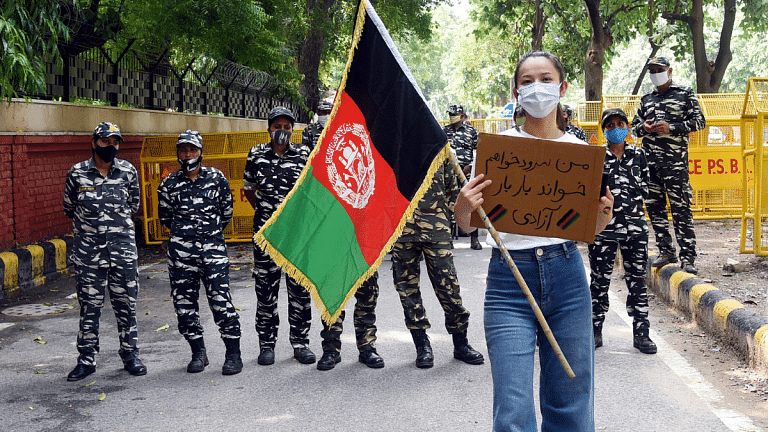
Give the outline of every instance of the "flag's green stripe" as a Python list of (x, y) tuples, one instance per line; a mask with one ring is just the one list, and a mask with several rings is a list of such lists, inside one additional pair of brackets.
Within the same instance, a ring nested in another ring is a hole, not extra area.
[(356, 238), (354, 226), (344, 208), (330, 192), (312, 175), (310, 171), (291, 199), (287, 201), (279, 218), (265, 230), (264, 235), (277, 250), (309, 279), (317, 288), (318, 294), (331, 315), (343, 304), (348, 290), (369, 267), (362, 254)]

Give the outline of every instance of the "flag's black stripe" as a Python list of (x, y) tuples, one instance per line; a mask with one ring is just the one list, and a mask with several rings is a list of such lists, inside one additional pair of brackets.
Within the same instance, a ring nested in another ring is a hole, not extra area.
[(345, 91), (355, 102), (365, 117), (373, 144), (384, 159), (394, 171), (400, 193), (407, 199), (412, 199), (425, 177), (433, 160), (447, 142), (447, 136), (403, 71), (370, 17), (366, 16), (364, 28), (347, 77)]

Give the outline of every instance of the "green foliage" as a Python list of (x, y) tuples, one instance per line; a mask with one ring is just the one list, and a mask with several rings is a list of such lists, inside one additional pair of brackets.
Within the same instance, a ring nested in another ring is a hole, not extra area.
[(45, 92), (46, 62), (53, 62), (60, 68), (61, 58), (57, 46), (58, 41), (67, 39), (69, 35), (68, 30), (58, 15), (56, 3), (49, 0), (24, 0), (22, 1), (3, 1), (0, 16), (0, 75), (0, 98), (5, 99), (10, 103), (10, 99), (20, 93), (31, 94)]

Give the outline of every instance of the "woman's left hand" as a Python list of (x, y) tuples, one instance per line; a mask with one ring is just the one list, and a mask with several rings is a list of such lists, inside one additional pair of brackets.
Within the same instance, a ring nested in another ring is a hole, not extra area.
[(613, 209), (614, 199), (610, 191), (610, 188), (606, 186), (606, 195), (601, 197), (599, 201), (598, 208), (598, 213), (595, 234), (598, 234), (604, 230), (613, 218)]

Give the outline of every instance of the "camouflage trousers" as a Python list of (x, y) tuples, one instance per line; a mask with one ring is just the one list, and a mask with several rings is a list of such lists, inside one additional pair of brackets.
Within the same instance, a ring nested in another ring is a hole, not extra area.
[(445, 326), (449, 334), (453, 334), (466, 331), (470, 313), (464, 308), (460, 294), (460, 288), (453, 260), (450, 242), (396, 242), (392, 248), (393, 276), (394, 281), (404, 312), (405, 322), (408, 329), (430, 329), (430, 322), (426, 315), (426, 311), (423, 305), (420, 289), (420, 261), (423, 254), (431, 283), (444, 312), (445, 318)]
[(225, 243), (202, 244), (198, 242), (190, 242), (171, 237), (168, 247), (168, 266), (172, 297), (178, 321), (178, 331), (187, 340), (194, 340), (203, 336), (203, 327), (200, 321), (199, 308), (199, 288), (202, 281), (211, 311), (222, 338), (240, 338), (241, 334), (239, 317), (232, 303), (229, 285), (229, 262)]
[[(375, 349), (376, 335), (377, 329), (375, 325), (376, 317), (375, 310), (379, 293), (379, 288), (377, 283), (378, 273), (376, 272), (358, 288), (355, 294), (356, 303), (354, 309), (354, 325), (358, 351), (362, 352)], [(340, 352), (341, 346), (341, 342), (340, 338), (343, 330), (343, 322), (345, 315), (345, 311), (342, 311), (340, 315), (334, 323), (329, 326), (323, 321), (323, 329), (321, 332), (323, 352)]]
[(107, 290), (116, 319), (120, 345), (119, 352), (120, 356), (124, 358), (133, 353), (138, 353), (137, 340), (136, 299), (139, 291), (138, 278), (138, 266), (134, 251), (132, 257), (124, 260), (116, 259), (112, 254), (108, 263), (102, 263), (97, 267), (92, 267), (81, 265), (76, 265), (77, 279), (77, 293), (80, 310), (79, 330), (77, 340), (77, 347), (79, 354), (79, 363), (91, 366), (95, 365), (95, 356), (99, 351), (99, 321)]
[(646, 235), (640, 235), (626, 239), (609, 239), (597, 236), (592, 244), (588, 244), (588, 253), (591, 270), (591, 278), (590, 287), (592, 299), (592, 317), (595, 330), (601, 330), (609, 307), (609, 299), (608, 294), (611, 276), (617, 252), (620, 248), (625, 273), (624, 277), (628, 291), (626, 302), (626, 310), (628, 315), (633, 318), (633, 332), (643, 331), (647, 334), (649, 328), (647, 288), (645, 280), (648, 256), (648, 239)]
[[(260, 347), (274, 347), (276, 342), (279, 323), (279, 317), (277, 307), (280, 277), (283, 273), (280, 267), (263, 251), (258, 246), (254, 245), (254, 269), (253, 273), (257, 298), (257, 307), (255, 327), (259, 336)], [(285, 278), (286, 282), (288, 302), (289, 341), (294, 348), (308, 347), (309, 342), (308, 336), (311, 323), (311, 305), (309, 292), (286, 274)]]
[(683, 166), (672, 168), (664, 167), (662, 171), (650, 165), (650, 175), (648, 197), (645, 202), (646, 209), (654, 231), (656, 242), (660, 255), (675, 255), (675, 249), (669, 229), (667, 206), (668, 197), (675, 234), (680, 250), (680, 260), (693, 264), (696, 258), (696, 242), (691, 208), (692, 200), (692, 190), (689, 179), (688, 163)]

